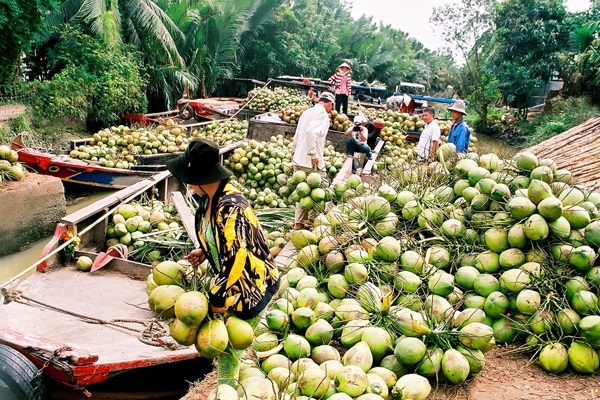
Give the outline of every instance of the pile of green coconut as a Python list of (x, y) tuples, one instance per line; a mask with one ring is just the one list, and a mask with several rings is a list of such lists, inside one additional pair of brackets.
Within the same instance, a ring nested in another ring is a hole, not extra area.
[(507, 161), (494, 154), (457, 154), (452, 144), (444, 144), (437, 152), (438, 161), (425, 165), (407, 161), (393, 170), (385, 169), (369, 183), (354, 175), (333, 190), (338, 194), (315, 220), (313, 230), (294, 231), (291, 236), (292, 252), (284, 250), (277, 259), (284, 272), (278, 296), (265, 312), (252, 343), (252, 357), (245, 358), (235, 384), (217, 386), (209, 399), (327, 399), (336, 400), (427, 399), (433, 386), (443, 384), (457, 385), (476, 377), (485, 367), (485, 354), (498, 344), (514, 343), (546, 372), (557, 375), (567, 371), (578, 374), (592, 374), (599, 368), (600, 328), (599, 301), (600, 275), (597, 254), (600, 244), (599, 193), (573, 184), (574, 177), (566, 170), (558, 169), (553, 161), (524, 152)]

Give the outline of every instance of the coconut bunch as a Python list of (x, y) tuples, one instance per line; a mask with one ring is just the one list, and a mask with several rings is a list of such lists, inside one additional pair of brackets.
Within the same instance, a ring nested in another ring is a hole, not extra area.
[(112, 168), (126, 168), (137, 163), (137, 157), (141, 155), (147, 155), (163, 153), (172, 153), (185, 151), (188, 141), (185, 128), (177, 126), (172, 120), (168, 120), (165, 126), (160, 126), (153, 128), (141, 127), (133, 128), (122, 126), (106, 128), (94, 134), (88, 145), (80, 145), (69, 153), (70, 157), (83, 160), (95, 161), (104, 166)]
[(329, 188), (329, 183), (328, 179), (322, 177), (319, 172), (314, 172), (308, 173), (302, 170), (296, 170), (286, 182), (287, 191), (292, 191), (289, 195), (290, 204), (295, 204), (297, 201), (303, 209), (310, 210), (324, 211), (327, 202), (332, 200), (333, 194), (333, 190)]
[(123, 204), (118, 207), (113, 215), (107, 227), (105, 247), (108, 248), (120, 243), (126, 245), (129, 250), (129, 257), (137, 261), (152, 263), (157, 263), (163, 260), (172, 258), (179, 259), (188, 253), (192, 245), (180, 222), (176, 209), (173, 205), (166, 206), (163, 202), (155, 200), (142, 200)]
[(163, 319), (168, 320), (170, 336), (179, 344), (186, 346), (194, 345), (199, 353), (206, 358), (216, 358), (225, 352), (229, 348), (236, 350), (244, 349), (250, 346), (253, 340), (253, 329), (248, 322), (233, 316), (222, 317), (216, 316), (208, 316), (209, 305), (207, 295), (208, 281), (206, 271), (208, 267), (207, 261), (194, 270), (185, 260), (177, 262), (168, 260), (160, 263), (153, 268), (147, 279), (148, 303), (151, 309)]
[(191, 138), (204, 138), (216, 142), (219, 146), (223, 146), (246, 139), (248, 128), (248, 120), (241, 120), (232, 119), (234, 120), (216, 121), (210, 122), (209, 124), (205, 125), (198, 129), (194, 129), (190, 134)]
[(18, 162), (19, 157), (17, 152), (6, 145), (0, 145), (0, 184), (7, 181), (16, 181), (21, 180), (26, 171), (24, 167)]
[(312, 104), (312, 100), (307, 95), (302, 95), (300, 91), (296, 89), (279, 87), (272, 90), (268, 88), (257, 88), (249, 92), (247, 98), (243, 100), (241, 106), (250, 109), (248, 110), (265, 111), (279, 110), (289, 106), (308, 106)]

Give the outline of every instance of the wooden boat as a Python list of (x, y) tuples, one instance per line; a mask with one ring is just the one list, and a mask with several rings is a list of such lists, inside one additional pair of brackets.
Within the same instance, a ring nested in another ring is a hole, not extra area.
[(10, 148), (18, 152), (20, 162), (24, 164), (30, 169), (39, 173), (60, 178), (64, 183), (78, 187), (113, 189), (123, 189), (140, 181), (151, 177), (156, 174), (156, 170), (143, 170), (110, 168), (102, 166), (98, 162), (74, 159), (67, 155), (56, 155), (35, 150), (27, 147), (22, 140), (21, 133), (14, 138)]
[(29, 269), (37, 267), (36, 271), (25, 280), (26, 271), (1, 285), (4, 304), (0, 304), (0, 345), (8, 346), (22, 354), (49, 378), (66, 386), (86, 392), (86, 387), (133, 369), (196, 359), (200, 355), (193, 346), (180, 346), (171, 339), (165, 321), (159, 321), (148, 306), (145, 280), (151, 271), (151, 265), (115, 258), (103, 268), (91, 273), (80, 272), (75, 265), (62, 265), (58, 238), (67, 228), (82, 239), (76, 256), (85, 254), (94, 259), (98, 254), (99, 242), (103, 242), (107, 220), (118, 205), (150, 191), (159, 199), (164, 199), (181, 185), (168, 171), (163, 171), (126, 189), (114, 193), (62, 219), (58, 225), (54, 237), (44, 250), (44, 257)]

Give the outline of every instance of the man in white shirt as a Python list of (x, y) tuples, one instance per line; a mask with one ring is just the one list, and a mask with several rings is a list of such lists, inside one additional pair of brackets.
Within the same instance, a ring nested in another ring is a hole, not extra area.
[(423, 110), (421, 118), (426, 123), (424, 130), (421, 132), (417, 148), (417, 152), (418, 160), (424, 162), (431, 161), (433, 160), (438, 147), (439, 141), (441, 136), (441, 132), (439, 126), (435, 120), (435, 111), (432, 107), (428, 107)]
[[(330, 125), (329, 112), (333, 109), (335, 98), (333, 94), (329, 92), (323, 92), (320, 96), (317, 104), (303, 112), (299, 119), (292, 145), (293, 153), (292, 161), (294, 170), (302, 169), (308, 172), (315, 170), (324, 171), (325, 167), (324, 156), (324, 150), (326, 138)], [(309, 211), (301, 208), (298, 202), (296, 206), (294, 230), (302, 229), (312, 222), (309, 215)]]

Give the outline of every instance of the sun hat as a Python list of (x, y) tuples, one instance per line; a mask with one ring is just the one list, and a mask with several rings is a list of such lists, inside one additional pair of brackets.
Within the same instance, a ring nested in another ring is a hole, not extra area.
[(216, 143), (206, 139), (194, 139), (189, 144), (184, 154), (166, 163), (167, 169), (180, 181), (187, 184), (198, 185), (208, 184), (229, 178), (233, 173), (220, 164), (220, 155), (218, 146)]
[(324, 92), (320, 94), (319, 101), (326, 101), (334, 103), (335, 101), (335, 96), (330, 92)]
[(344, 67), (349, 69), (352, 70), (352, 68), (345, 62), (344, 62), (338, 66), (338, 70), (339, 69)]
[(466, 110), (466, 105), (464, 101), (462, 100), (456, 100), (451, 107), (448, 108), (449, 111), (456, 111), (463, 114), (463, 115), (467, 115)]

